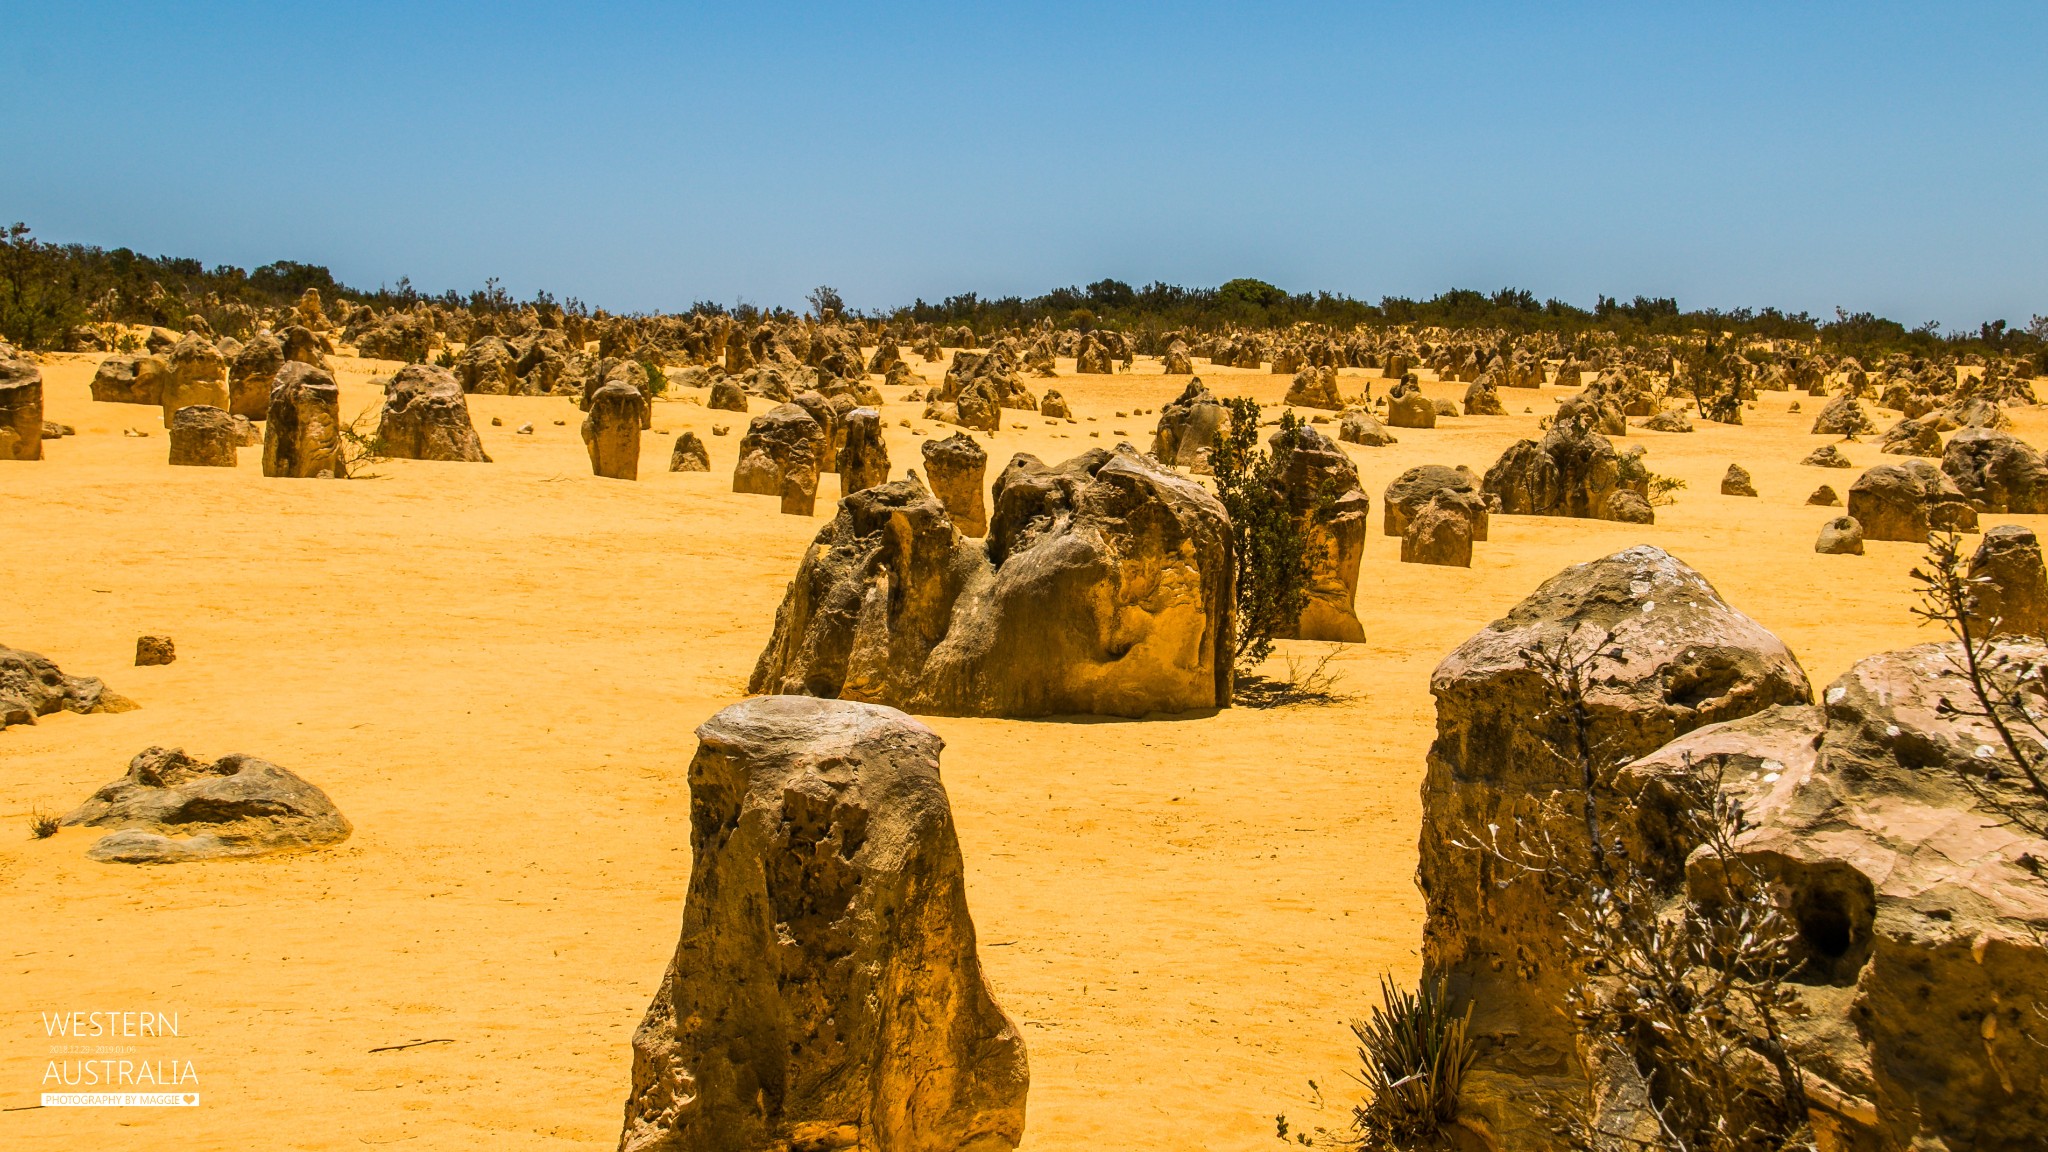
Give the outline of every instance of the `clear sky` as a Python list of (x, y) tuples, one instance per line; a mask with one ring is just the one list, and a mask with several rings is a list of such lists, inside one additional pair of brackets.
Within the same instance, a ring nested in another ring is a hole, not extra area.
[(1675, 295), (1685, 307), (1774, 305), (1828, 315), (1836, 305), (1954, 328), (2048, 311), (2048, 3), (1182, 4), (436, 4), (139, 4), (0, 0), (0, 216), (28, 221), (42, 237), (251, 266), (282, 257), (327, 265), (346, 283), (469, 289), (496, 275), (519, 296), (541, 288), (617, 309), (682, 308), (698, 298), (798, 306), (809, 287), (831, 283), (857, 308), (964, 292), (1029, 294), (1104, 277), (1210, 286), (1237, 275), (1370, 298), (1511, 285), (1590, 306), (1596, 295)]

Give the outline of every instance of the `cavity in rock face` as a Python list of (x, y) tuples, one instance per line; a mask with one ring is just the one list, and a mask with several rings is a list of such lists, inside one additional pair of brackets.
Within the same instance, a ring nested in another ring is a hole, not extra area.
[(1641, 546), (1565, 570), (1448, 656), (1431, 677), (1439, 722), (1424, 781), (1419, 877), (1427, 912), (1423, 951), (1425, 972), (1449, 976), (1455, 994), (1472, 999), (1479, 1060), (1466, 1086), (1466, 1107), (1496, 1132), (1545, 1130), (1525, 1094), (1530, 1085), (1566, 1093), (1583, 1089), (1575, 1029), (1559, 1007), (1578, 976), (1563, 947), (1559, 900), (1533, 881), (1503, 885), (1490, 858), (1456, 846), (1498, 827), (1506, 844), (1544, 830), (1567, 846), (1584, 843), (1583, 779), (1551, 749), (1573, 746), (1567, 711), (1531, 657), (1538, 646), (1566, 644), (1575, 656), (1598, 650), (1586, 699), (1590, 742), (1602, 758), (1626, 760), (1653, 751), (1689, 730), (1782, 704), (1804, 704), (1812, 698), (1805, 674), (1778, 638), (1729, 605), (1700, 574), (1658, 548)]
[(940, 739), (922, 724), (888, 707), (804, 697), (769, 696), (730, 706), (698, 728), (699, 748), (690, 765), (692, 866), (679, 944), (634, 1041), (632, 1085), (619, 1147), (624, 1152), (785, 1152), (790, 1149), (864, 1149), (876, 1152), (1003, 1152), (1022, 1140), (1029, 1074), (1023, 1041), (990, 993), (980, 969), (955, 832), (939, 770)]

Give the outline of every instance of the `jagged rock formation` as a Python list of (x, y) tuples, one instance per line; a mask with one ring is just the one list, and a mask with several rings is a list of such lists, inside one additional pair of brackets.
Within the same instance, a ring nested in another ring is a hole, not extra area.
[(1435, 426), (1438, 414), (1436, 406), (1417, 386), (1398, 386), (1389, 394), (1386, 424), (1394, 428), (1427, 429)]
[(43, 385), (39, 368), (25, 360), (10, 357), (0, 351), (0, 460), (35, 461), (43, 458)]
[(1295, 373), (1283, 401), (1285, 405), (1340, 411), (1345, 406), (1338, 389), (1336, 370), (1331, 367), (1306, 366)]
[(1977, 514), (1958, 487), (1943, 473), (1924, 460), (1914, 459), (1892, 464), (1879, 465), (1864, 472), (1848, 489), (1847, 513), (1861, 524), (1867, 539), (1924, 543), (1930, 530), (1975, 531)]
[(1650, 523), (1654, 518), (1647, 501), (1648, 473), (1636, 455), (1619, 453), (1605, 437), (1587, 427), (1582, 419), (1559, 419), (1552, 424), (1540, 442), (1523, 440), (1510, 447), (1486, 473), (1482, 491), (1499, 501), (1499, 511), (1507, 514), (1548, 515)]
[(1800, 461), (1801, 465), (1831, 468), (1846, 469), (1855, 467), (1837, 445), (1829, 444), (1815, 449)]
[(862, 407), (851, 410), (844, 422), (845, 446), (836, 454), (842, 495), (887, 482), (890, 464), (880, 413), (873, 408)]
[(1814, 435), (1858, 436), (1876, 431), (1876, 427), (1853, 393), (1845, 393), (1830, 401), (1816, 418), (1811, 430)]
[(669, 465), (670, 472), (710, 472), (710, 460), (708, 449), (694, 432), (684, 431), (677, 436), (672, 452)]
[(986, 491), (987, 452), (973, 437), (963, 432), (941, 440), (927, 440), (920, 449), (930, 487), (958, 531), (968, 537), (983, 537), (987, 532)]
[[(1985, 771), (2008, 759), (1990, 725), (1944, 706), (1971, 699), (1955, 645), (1929, 644), (1865, 658), (1827, 688), (1820, 705), (1779, 707), (1695, 731), (1625, 768), (1620, 791), (1653, 802), (1617, 804), (1614, 824), (1623, 841), (1658, 843), (1686, 868), (1671, 878), (1671, 899), (1711, 891), (1712, 862), (1669, 836), (1655, 803), (1660, 781), (1687, 771), (1717, 774), (1742, 802), (1751, 827), (1737, 840), (1737, 851), (1768, 876), (1798, 934), (1783, 1023), (1787, 1052), (1801, 1070), (1821, 1147), (1889, 1152), (1929, 1149), (2017, 1149), (2037, 1146), (2048, 1121), (2048, 1057), (2033, 1009), (2048, 981), (2048, 953), (2038, 929), (2048, 918), (2048, 888), (2037, 873), (2048, 843), (2005, 821), (1982, 798), (2016, 798), (2018, 774)], [(2017, 661), (2041, 661), (2048, 648), (2008, 642), (2000, 647)]]
[(1482, 491), (1480, 479), (1464, 466), (1421, 465), (1405, 471), (1389, 484), (1383, 495), (1383, 534), (1390, 536), (1403, 536), (1412, 518), (1431, 502), (1441, 496), (1446, 507), (1456, 510), (1468, 520), (1472, 540), (1483, 541), (1488, 538), (1490, 516), (1488, 500)]
[(1208, 471), (1208, 459), (1218, 437), (1228, 426), (1230, 416), (1223, 404), (1213, 396), (1200, 379), (1190, 381), (1176, 399), (1162, 406), (1155, 430), (1151, 455), (1169, 466), (1204, 472)]
[(0, 728), (20, 724), (34, 724), (38, 718), (61, 710), (81, 714), (126, 712), (137, 707), (136, 703), (107, 689), (97, 677), (67, 676), (55, 664), (37, 653), (0, 646)]
[(460, 383), (448, 370), (429, 365), (411, 364), (399, 370), (388, 382), (377, 435), (383, 454), (396, 458), (464, 462), (491, 462), (474, 427)]
[(739, 446), (739, 458), (735, 468), (733, 492), (780, 497), (783, 513), (810, 516), (814, 511), (824, 430), (805, 409), (794, 404), (783, 404), (753, 419)]
[(257, 855), (316, 847), (344, 840), (353, 829), (325, 793), (292, 772), (255, 757), (237, 754), (206, 764), (186, 756), (182, 750), (152, 747), (134, 757), (124, 778), (104, 787), (61, 820), (64, 825), (116, 829), (88, 850), (89, 858), (107, 863), (172, 863)]
[(1986, 531), (1966, 570), (1972, 589), (1971, 612), (1981, 620), (1980, 634), (2040, 637), (2048, 634), (2048, 575), (2037, 536), (2031, 528), (2011, 524), (1997, 526)]
[(1750, 473), (1739, 464), (1731, 464), (1725, 474), (1720, 486), (1720, 494), (1743, 497), (1758, 497)]
[(1979, 512), (2027, 514), (2048, 511), (2048, 466), (2044, 466), (2043, 457), (2028, 444), (2007, 433), (1984, 428), (1964, 428), (1952, 437), (1942, 456), (1941, 469)]
[(1471, 1030), (1479, 1055), (1461, 1096), (1461, 1110), (1506, 1148), (1543, 1148), (1548, 1127), (1536, 1113), (1535, 1091), (1574, 1094), (1584, 1083), (1573, 1025), (1561, 1007), (1579, 974), (1564, 947), (1558, 895), (1537, 882), (1497, 884), (1484, 856), (1453, 843), (1485, 838), (1490, 825), (1526, 842), (1541, 832), (1573, 851), (1585, 843), (1582, 776), (1550, 747), (1573, 747), (1569, 709), (1532, 662), (1535, 650), (1565, 647), (1572, 658), (1598, 652), (1588, 673), (1586, 738), (1606, 761), (1633, 759), (1705, 725), (1812, 700), (1808, 680), (1782, 642), (1724, 601), (1700, 574), (1658, 548), (1641, 546), (1566, 569), (1445, 658), (1431, 677), (1438, 724), (1423, 786), (1419, 879), (1427, 911), (1423, 955), (1425, 974), (1449, 976), (1457, 993), (1474, 1005)]
[(1124, 447), (1112, 452), (1098, 448), (1055, 467), (1019, 453), (997, 479), (986, 545), (960, 537), (941, 503), (914, 481), (897, 481), (849, 495), (807, 553), (777, 615), (773, 636), (758, 662), (748, 690), (864, 700), (938, 714), (1009, 716), (1084, 714), (1138, 716), (1227, 706), (1230, 699), (1233, 570), (1227, 515), (1203, 487)]
[(293, 359), (279, 371), (270, 393), (263, 445), (263, 475), (271, 477), (306, 478), (346, 478), (346, 463), (341, 455), (339, 389), (328, 371)]
[(689, 768), (692, 863), (679, 943), (633, 1042), (632, 1083), (619, 1147), (622, 1152), (786, 1152), (793, 1149), (858, 1149), (876, 1152), (1003, 1152), (1022, 1140), (1029, 1075), (1023, 1040), (992, 997), (979, 965), (957, 838), (939, 769), (940, 737), (894, 709), (853, 702), (770, 695), (729, 706), (697, 729), (700, 744)]
[(267, 417), (269, 394), (278, 373), (284, 366), (286, 359), (282, 342), (267, 330), (254, 333), (230, 361), (228, 380), (230, 414), (261, 421)]
[(1401, 562), (1470, 567), (1472, 555), (1472, 522), (1465, 508), (1452, 496), (1439, 491), (1409, 519), (1403, 532), (1400, 558)]

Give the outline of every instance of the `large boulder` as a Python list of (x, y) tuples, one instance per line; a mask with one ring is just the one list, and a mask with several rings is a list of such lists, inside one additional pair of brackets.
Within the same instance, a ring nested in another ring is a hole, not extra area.
[(1486, 541), (1489, 530), (1489, 505), (1478, 478), (1466, 466), (1421, 465), (1403, 472), (1383, 492), (1383, 533), (1388, 536), (1403, 536), (1410, 520), (1426, 505), (1441, 496), (1448, 507), (1458, 510), (1470, 523), (1472, 540)]
[(845, 443), (836, 456), (843, 494), (888, 482), (890, 461), (884, 437), (884, 422), (879, 412), (871, 407), (860, 407), (852, 410), (844, 420)]
[(1295, 374), (1282, 402), (1287, 405), (1339, 411), (1345, 406), (1338, 389), (1336, 369), (1327, 366), (1319, 367), (1311, 365), (1302, 368)]
[(1209, 455), (1230, 420), (1228, 411), (1198, 378), (1190, 381), (1178, 398), (1162, 406), (1156, 426), (1152, 450), (1154, 457), (1169, 466), (1207, 471)]
[(453, 371), (465, 392), (501, 395), (510, 394), (518, 390), (519, 381), (516, 371), (516, 358), (508, 344), (502, 338), (492, 335), (470, 342), (454, 360)]
[(1472, 555), (1472, 522), (1462, 505), (1450, 494), (1440, 492), (1410, 518), (1403, 532), (1400, 558), (1401, 562), (1465, 567), (1470, 568)]
[(1876, 426), (1853, 393), (1844, 393), (1830, 402), (1817, 416), (1811, 430), (1815, 435), (1858, 436), (1876, 431)]
[(168, 434), (169, 449), (168, 464), (175, 466), (236, 467), (238, 463), (237, 449), (241, 444), (240, 430), (233, 417), (222, 409), (209, 405), (192, 405), (180, 409), (173, 417)]
[(708, 449), (695, 432), (686, 430), (678, 435), (673, 446), (669, 467), (670, 472), (710, 472), (710, 459)]
[(138, 707), (134, 702), (107, 689), (97, 677), (66, 676), (54, 663), (37, 653), (0, 646), (0, 728), (18, 724), (34, 724), (38, 718), (61, 710), (81, 714), (125, 712)]
[(1987, 529), (1969, 564), (1967, 574), (1971, 587), (1971, 610), (1982, 622), (1981, 629), (1987, 633), (2040, 637), (2048, 634), (2048, 576), (2038, 538), (2032, 528), (2008, 524)]
[(1188, 346), (1184, 341), (1176, 339), (1168, 347), (1162, 358), (1162, 372), (1167, 375), (1190, 375), (1195, 371)]
[(271, 390), (263, 443), (263, 475), (271, 477), (308, 478), (346, 478), (346, 463), (342, 455), (339, 390), (332, 376), (324, 369), (297, 360), (289, 361), (278, 373)]
[(1359, 570), (1369, 526), (1369, 498), (1359, 487), (1358, 469), (1340, 447), (1308, 424), (1296, 424), (1276, 432), (1268, 442), (1281, 485), (1303, 537), (1311, 571), (1307, 600), (1294, 627), (1276, 634), (1286, 637), (1319, 641), (1362, 642), (1366, 636), (1354, 610)]
[[(1427, 975), (1449, 977), (1454, 994), (1473, 1005), (1471, 1029), (1478, 1061), (1466, 1081), (1461, 1107), (1493, 1133), (1514, 1135), (1507, 1147), (1541, 1147), (1540, 1094), (1572, 1094), (1585, 1083), (1572, 1022), (1561, 1006), (1580, 977), (1564, 945), (1561, 894), (1535, 881), (1509, 883), (1485, 854), (1459, 847), (1499, 830), (1525, 844), (1546, 836), (1567, 852), (1586, 853), (1583, 768), (1556, 751), (1583, 745), (1602, 764), (1626, 763), (1702, 726), (1811, 700), (1810, 683), (1778, 638), (1726, 603), (1701, 574), (1654, 546), (1641, 546), (1566, 569), (1445, 658), (1430, 680), (1437, 707), (1437, 737), (1430, 749), (1422, 792), (1419, 882), (1427, 909), (1422, 956)], [(1582, 710), (1575, 709), (1540, 667), (1542, 651), (1589, 662)]]
[(1397, 443), (1397, 439), (1368, 409), (1355, 409), (1344, 413), (1340, 422), (1339, 441), (1373, 447), (1383, 447)]
[(152, 356), (117, 355), (108, 357), (101, 361), (90, 384), (91, 398), (98, 402), (160, 406), (162, 391), (169, 369), (164, 361)]
[(450, 371), (432, 365), (410, 364), (399, 370), (388, 383), (380, 418), (378, 437), (384, 454), (396, 458), (464, 462), (490, 462), (472, 422), (461, 385)]
[(1020, 453), (997, 479), (986, 545), (959, 537), (940, 502), (912, 480), (887, 484), (850, 495), (807, 553), (777, 615), (773, 636), (758, 662), (749, 689), (864, 700), (938, 714), (1005, 716), (1088, 714), (1135, 716), (1223, 707), (1230, 702), (1234, 571), (1227, 515), (1213, 494), (1124, 446), (1113, 452), (1098, 448), (1055, 467)]
[(922, 445), (921, 453), (930, 487), (958, 531), (967, 537), (983, 537), (987, 531), (986, 490), (987, 452), (971, 435), (961, 432), (941, 440), (928, 440)]
[(44, 426), (42, 377), (39, 368), (25, 360), (12, 358), (0, 353), (0, 460), (34, 461), (42, 459), (42, 443)]
[(230, 363), (228, 380), (229, 388), (229, 413), (260, 421), (267, 417), (269, 393), (277, 374), (286, 362), (283, 343), (267, 329), (254, 334), (237, 352)]
[(1816, 539), (1815, 548), (1816, 553), (1827, 555), (1863, 555), (1865, 550), (1863, 528), (1854, 517), (1843, 515), (1834, 518), (1824, 524)]
[(1648, 523), (1651, 519), (1647, 502), (1648, 474), (1636, 456), (1619, 453), (1608, 439), (1579, 419), (1559, 419), (1552, 424), (1541, 441), (1522, 440), (1511, 446), (1487, 472), (1482, 487), (1486, 495), (1499, 500), (1499, 511), (1507, 514), (1548, 515)]
[(1861, 524), (1867, 539), (1924, 543), (1931, 530), (1971, 531), (1976, 528), (1976, 512), (1955, 483), (1925, 460), (1911, 459), (1897, 463), (1881, 465), (1866, 470), (1848, 489), (1847, 513)]
[(1021, 1142), (1029, 1072), (1023, 1040), (993, 998), (980, 968), (957, 838), (939, 768), (940, 737), (895, 709), (844, 701), (770, 695), (729, 706), (698, 728), (699, 746), (689, 767), (691, 867), (679, 942), (633, 1041), (632, 1083), (619, 1147), (622, 1152), (780, 1152), (841, 1149), (881, 1152), (1001, 1152)]
[(87, 850), (91, 860), (126, 863), (173, 863), (301, 850), (339, 842), (351, 834), (352, 827), (322, 790), (287, 770), (252, 756), (232, 754), (210, 764), (187, 757), (182, 750), (152, 747), (134, 757), (124, 778), (105, 786), (60, 821), (65, 825), (116, 830)]
[[(1999, 803), (2027, 803), (2000, 738), (1987, 722), (1950, 706), (1972, 700), (1959, 647), (1934, 643), (1865, 658), (1826, 689), (1821, 705), (1774, 708), (1696, 731), (1629, 765), (1619, 779), (1615, 826), (1623, 841), (1662, 844), (1661, 858), (1685, 864), (1669, 880), (1673, 906), (1718, 890), (1719, 865), (1710, 852), (1669, 836), (1670, 818), (1636, 797), (1657, 797), (1661, 781), (1686, 772), (1717, 778), (1742, 804), (1747, 827), (1736, 840), (1736, 852), (1768, 879), (1796, 933), (1786, 1003), (1779, 1011), (1787, 1053), (1802, 1073), (1821, 1147), (1870, 1152), (2035, 1148), (2048, 1128), (2048, 1057), (2036, 1008), (2048, 983), (2048, 955), (2039, 926), (2048, 922), (2048, 890), (2039, 873), (2048, 843), (1999, 815)], [(2022, 663), (2048, 660), (2048, 648), (2005, 641), (2000, 652)]]
[(595, 476), (637, 481), (641, 436), (647, 405), (645, 394), (631, 384), (615, 380), (600, 386), (592, 396), (588, 412), (581, 426), (581, 434)]
[(2013, 435), (1987, 428), (1963, 428), (1952, 437), (1942, 455), (1941, 469), (1979, 512), (2027, 514), (2048, 512), (2048, 469), (2041, 454)]
[(1885, 454), (1939, 458), (1943, 456), (1940, 420), (1931, 414), (1915, 418), (1902, 419), (1886, 431), (1880, 442), (1880, 450)]
[(820, 443), (826, 432), (805, 409), (794, 404), (782, 404), (753, 419), (739, 446), (739, 458), (735, 468), (733, 492), (780, 497), (784, 513), (809, 516), (813, 513), (819, 473)]
[(195, 334), (189, 334), (179, 340), (167, 360), (168, 374), (160, 391), (160, 403), (165, 427), (169, 427), (173, 416), (180, 408), (201, 403), (228, 411), (232, 408), (227, 376), (227, 362), (212, 342)]
[(747, 393), (740, 385), (729, 378), (714, 381), (711, 387), (707, 407), (711, 409), (746, 413), (748, 409)]
[(1397, 389), (1389, 395), (1386, 424), (1394, 428), (1426, 429), (1435, 427), (1438, 414), (1435, 404), (1418, 388), (1411, 386), (1406, 390)]

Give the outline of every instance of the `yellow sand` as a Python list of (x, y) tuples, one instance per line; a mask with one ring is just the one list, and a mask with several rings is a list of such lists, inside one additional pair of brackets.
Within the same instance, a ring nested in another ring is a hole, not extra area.
[[(815, 520), (778, 515), (775, 500), (728, 492), (743, 417), (680, 401), (657, 404), (637, 484), (591, 477), (573, 404), (560, 398), (471, 398), (493, 465), (390, 462), (352, 483), (263, 479), (256, 448), (235, 469), (171, 468), (157, 410), (90, 402), (91, 357), (57, 357), (45, 367), (48, 417), (78, 426), (38, 464), (0, 464), (0, 642), (37, 651), (142, 703), (124, 715), (59, 715), (0, 737), (0, 1108), (35, 1104), (52, 1054), (43, 1012), (175, 1011), (181, 1038), (132, 1041), (135, 1060), (191, 1062), (203, 1103), (193, 1108), (0, 1111), (0, 1148), (608, 1149), (616, 1141), (635, 1027), (675, 944), (689, 868), (686, 771), (695, 725), (740, 696), (786, 582), (838, 493), (827, 476)], [(1694, 434), (1630, 433), (1657, 470), (1689, 484), (1653, 527), (1501, 516), (1468, 570), (1398, 564), (1398, 540), (1378, 534), (1381, 490), (1401, 469), (1428, 462), (1486, 466), (1555, 406), (1551, 391), (1502, 390), (1511, 417), (1449, 419), (1383, 450), (1350, 446), (1375, 507), (1358, 603), (1369, 639), (1336, 657), (1345, 703), (1178, 720), (1035, 722), (935, 718), (988, 975), (1031, 1050), (1028, 1149), (1271, 1149), (1279, 1113), (1299, 1129), (1343, 1124), (1355, 1093), (1346, 1020), (1364, 1012), (1383, 970), (1410, 981), (1418, 970), (1417, 791), (1434, 718), (1426, 680), (1440, 657), (1562, 567), (1645, 541), (1670, 549), (1790, 644), (1820, 684), (1866, 653), (1926, 638), (1907, 614), (1913, 546), (1874, 542), (1865, 557), (1817, 557), (1810, 545), (1830, 511), (1803, 505), (1817, 483), (1845, 492), (1856, 472), (1801, 468), (1816, 399), (1770, 392), (1737, 428), (1701, 423)], [(272, 758), (325, 788), (357, 828), (338, 849), (263, 860), (140, 868), (88, 862), (89, 830), (30, 840), (27, 813), (69, 810), (150, 744)], [(1055, 459), (1124, 437), (1145, 448), (1157, 409), (1185, 384), (1145, 361), (1130, 375), (1058, 378), (1080, 422), (1017, 418), (991, 441), (992, 475), (1015, 450)], [(893, 393), (886, 411), (895, 469), (921, 465), (912, 429), (946, 435)], [(1212, 389), (1277, 405), (1286, 377), (1203, 370)], [(337, 359), (349, 413), (376, 404), (372, 375), (393, 365)], [(712, 473), (666, 473), (669, 444), (685, 428), (705, 436)], [(174, 636), (175, 665), (131, 668), (137, 634)], [(1749, 467), (1762, 499), (1718, 495), (1729, 462)], [(1859, 467), (1886, 460), (1865, 443), (1846, 447)], [(1313, 659), (1325, 645), (1287, 644), (1283, 656)], [(2048, 433), (2048, 420), (2024, 412), (2022, 434)], [(1384, 381), (1346, 371), (1345, 392)]]

